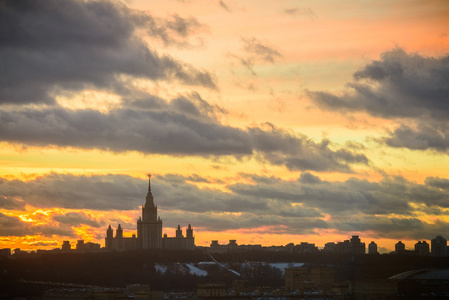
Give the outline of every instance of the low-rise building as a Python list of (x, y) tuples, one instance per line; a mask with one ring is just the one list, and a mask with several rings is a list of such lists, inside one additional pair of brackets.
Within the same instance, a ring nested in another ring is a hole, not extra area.
[(223, 283), (211, 283), (207, 284), (198, 284), (197, 291), (197, 298), (200, 299), (216, 299), (225, 298), (226, 296), (226, 285)]
[(330, 291), (335, 282), (335, 277), (333, 268), (323, 267), (314, 267), (309, 269), (304, 266), (299, 267), (285, 268), (285, 289), (288, 291), (297, 291), (301, 293), (320, 290), (325, 291)]
[(350, 287), (350, 292), (356, 300), (360, 299), (361, 300), (370, 299), (383, 300), (392, 299), (392, 297), (396, 296), (398, 292), (398, 286), (397, 282), (385, 279), (386, 280), (368, 280), (351, 282)]
[(9, 248), (2, 248), (4, 249), (0, 249), (0, 258), (2, 257), (6, 258), (11, 256), (11, 249)]

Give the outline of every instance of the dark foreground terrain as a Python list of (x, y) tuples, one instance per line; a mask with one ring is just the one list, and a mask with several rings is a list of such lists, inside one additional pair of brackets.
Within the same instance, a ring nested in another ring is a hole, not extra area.
[(215, 264), (206, 265), (208, 276), (200, 276), (193, 274), (185, 267), (184, 263), (211, 262), (211, 258), (201, 249), (192, 252), (160, 251), (139, 251), (118, 253), (56, 254), (51, 253), (39, 255), (28, 254), (0, 259), (0, 298), (35, 296), (41, 296), (45, 290), (59, 285), (68, 286), (80, 286), (84, 285), (106, 287), (124, 287), (129, 284), (149, 284), (154, 289), (164, 291), (195, 291), (198, 283), (224, 282), (229, 286), (234, 279), (246, 279), (251, 286), (284, 286), (283, 273), (278, 269), (272, 267), (267, 263), (303, 263), (307, 266), (324, 266), (334, 268), (335, 282), (369, 279), (384, 279), (399, 273), (416, 269), (449, 269), (449, 257), (442, 258), (407, 255), (355, 255), (312, 253), (277, 253), (262, 251), (252, 251), (228, 254), (214, 254), (215, 259), (241, 274), (241, 277)]

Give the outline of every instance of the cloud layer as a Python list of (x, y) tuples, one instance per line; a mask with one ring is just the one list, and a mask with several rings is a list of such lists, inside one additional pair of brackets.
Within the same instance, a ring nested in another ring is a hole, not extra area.
[[(296, 181), (286, 181), (279, 178), (242, 174), (251, 183), (226, 185), (227, 192), (210, 188), (199, 188), (194, 184), (202, 177), (191, 178), (172, 174), (152, 177), (152, 190), (165, 226), (174, 227), (178, 224), (193, 224), (197, 228), (208, 231), (243, 230), (262, 228), (269, 228), (267, 233), (294, 234), (316, 233), (323, 229), (332, 229), (344, 234), (369, 231), (373, 235), (382, 238), (401, 238), (428, 239), (445, 231), (448, 225), (441, 217), (445, 215), (449, 208), (449, 179), (429, 177), (424, 184), (413, 183), (401, 177), (386, 178), (380, 182), (372, 182), (353, 178), (343, 182), (327, 182), (309, 173), (303, 173)], [(89, 211), (127, 211), (139, 213), (139, 205), (143, 204), (147, 186), (147, 181), (124, 175), (97, 175), (89, 177), (53, 173), (28, 182), (3, 179), (0, 185), (0, 199), (9, 198), (16, 202), (16, 209), (23, 209), (25, 204), (38, 208), (83, 209)], [(66, 235), (72, 226), (86, 225), (96, 229), (115, 220), (108, 218), (108, 214), (102, 214), (101, 218), (95, 217), (95, 213), (73, 212), (69, 213), (53, 213), (52, 222), (58, 223)], [(2, 215), (0, 228), (21, 235), (31, 224), (21, 222), (19, 218)], [(433, 221), (421, 220), (421, 214), (432, 214)], [(50, 228), (39, 227), (40, 232), (51, 232)], [(0, 205), (11, 207), (11, 203), (1, 201)], [(126, 226), (133, 228), (132, 222)]]
[[(115, 152), (136, 151), (144, 153), (151, 153), (177, 155), (194, 155), (207, 157), (212, 156), (229, 155), (240, 156), (258, 154), (258, 158), (276, 165), (283, 165), (292, 170), (305, 170), (351, 172), (351, 164), (367, 164), (368, 160), (365, 156), (346, 149), (333, 149), (328, 141), (316, 143), (305, 136), (277, 128), (267, 123), (260, 127), (251, 127), (245, 130), (223, 125), (214, 119), (214, 115), (219, 108), (210, 105), (196, 95), (190, 98), (180, 97), (169, 102), (150, 100), (139, 103), (139, 108), (120, 108), (104, 113), (94, 110), (71, 110), (62, 108), (32, 109), (24, 109), (12, 111), (0, 111), (0, 140), (28, 145), (46, 146), (51, 145), (62, 147), (75, 147), (87, 149), (101, 149)], [(148, 108), (144, 109), (145, 104)]]

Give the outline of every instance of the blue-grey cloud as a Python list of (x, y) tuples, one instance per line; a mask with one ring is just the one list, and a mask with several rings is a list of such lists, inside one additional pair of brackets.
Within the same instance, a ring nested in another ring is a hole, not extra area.
[(354, 81), (348, 84), (351, 91), (339, 96), (326, 92), (308, 92), (318, 105), (325, 108), (349, 111), (364, 111), (375, 116), (386, 118), (411, 118), (430, 117), (438, 119), (447, 119), (449, 115), (449, 55), (436, 58), (407, 53), (400, 48), (382, 53), (381, 59), (370, 63), (360, 70), (354, 73)]
[(323, 140), (317, 143), (310, 139), (305, 135), (295, 134), (274, 126), (273, 124), (266, 123), (259, 127), (255, 127), (249, 128), (252, 143), (254, 148), (261, 154), (262, 158), (271, 163), (277, 165), (284, 165), (290, 170), (295, 170), (336, 171), (348, 173), (352, 172), (350, 165), (355, 164), (362, 164), (366, 165), (370, 162), (365, 155), (345, 149), (332, 150), (329, 140)]
[(420, 118), (415, 121), (415, 125), (400, 124), (398, 127), (393, 130), (389, 131), (387, 136), (379, 139), (378, 140), (392, 147), (401, 147), (416, 150), (426, 150), (430, 149), (436, 151), (444, 153), (448, 153), (449, 147), (449, 123), (445, 120), (436, 121), (428, 118)]
[(104, 113), (93, 109), (73, 110), (57, 107), (37, 109), (33, 108), (25, 108), (14, 110), (0, 110), (0, 140), (19, 144), (45, 147), (51, 145), (62, 147), (76, 147), (86, 149), (99, 149), (116, 152), (136, 151), (147, 154), (159, 154), (212, 157), (227, 155), (238, 157), (247, 156), (277, 165), (283, 165), (292, 170), (302, 170), (352, 172), (352, 165), (369, 163), (367, 157), (355, 150), (344, 149), (336, 145), (332, 145), (326, 140), (317, 143), (303, 135), (287, 131), (268, 123), (244, 129), (223, 125), (217, 119), (227, 112), (218, 106), (210, 104), (195, 93), (187, 96), (180, 96), (168, 102), (156, 97), (138, 98), (128, 99), (128, 108), (117, 108)]
[(198, 85), (216, 89), (212, 75), (168, 56), (162, 55), (151, 49), (135, 34), (136, 30), (144, 26), (151, 35), (171, 44), (176, 37), (184, 38), (201, 26), (195, 18), (186, 19), (176, 15), (171, 19), (164, 21), (159, 21), (148, 14), (134, 11), (119, 2), (107, 1), (84, 1), (70, 0), (62, 2), (54, 0), (34, 1), (15, 1), (5, 0), (0, 7), (0, 18), (2, 26), (0, 33), (0, 63), (2, 67), (0, 73), (0, 103), (54, 103), (54, 95), (61, 90), (77, 91), (87, 88), (105, 89), (118, 92), (127, 86), (120, 75), (127, 75), (138, 78), (173, 81), (188, 85)]
[(56, 214), (52, 216), (52, 219), (57, 222), (61, 224), (64, 224), (74, 226), (87, 225), (93, 227), (100, 227), (101, 225), (105, 225), (104, 223), (100, 224), (101, 223), (94, 219), (86, 213), (82, 212), (68, 212), (70, 213), (60, 214)]

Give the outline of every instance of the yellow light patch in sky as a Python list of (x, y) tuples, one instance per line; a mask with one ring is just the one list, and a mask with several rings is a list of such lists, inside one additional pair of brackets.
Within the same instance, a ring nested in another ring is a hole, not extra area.
[(111, 109), (120, 107), (121, 101), (121, 97), (115, 94), (104, 91), (90, 90), (85, 90), (75, 93), (67, 93), (60, 95), (55, 95), (55, 99), (58, 104), (63, 107), (69, 109), (73, 110), (84, 109), (90, 109), (97, 110), (103, 113), (107, 113)]

